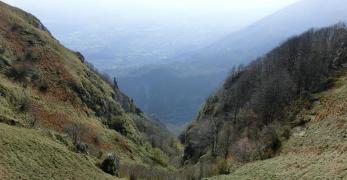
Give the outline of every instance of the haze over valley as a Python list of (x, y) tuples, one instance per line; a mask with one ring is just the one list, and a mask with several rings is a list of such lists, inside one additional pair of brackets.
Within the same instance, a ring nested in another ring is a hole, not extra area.
[[(138, 104), (147, 112), (155, 115), (160, 119), (167, 124), (180, 127), (191, 119), (195, 118), (197, 112), (211, 92), (215, 91), (222, 83), (233, 66), (241, 64), (246, 64), (269, 51), (290, 37), (301, 33), (311, 28), (317, 28), (327, 26), (339, 22), (343, 22), (347, 20), (346, 6), (344, 0), (333, 0), (328, 2), (321, 0), (305, 0), (297, 2), (274, 13), (240, 30), (227, 35), (199, 50), (183, 55), (174, 58), (174, 61), (163, 65), (152, 65), (138, 68), (132, 71), (128, 71), (129, 75), (119, 77), (119, 82), (122, 89), (135, 99)], [(114, 70), (107, 70), (110, 74), (117, 75)]]
[(0, 1), (0, 179), (72, 179), (187, 180), (214, 179), (218, 180), (261, 179), (347, 179), (347, 0), (128, 0), (6, 0)]
[[(263, 1), (246, 1), (242, 2), (221, 0), (217, 2), (208, 0), (202, 1), (191, 0), (182, 2), (173, 0), (159, 1), (155, 0), (143, 1), (133, 0), (124, 2), (101, 0), (96, 7), (92, 0), (86, 1), (53, 1), (49, 3), (42, 0), (36, 1), (9, 0), (5, 1), (29, 11), (37, 15), (56, 37), (66, 46), (83, 53), (87, 61), (91, 63), (102, 72), (108, 73), (111, 77), (115, 76), (121, 89), (131, 96), (140, 107), (148, 114), (173, 127), (181, 127), (193, 119), (203, 102), (222, 82), (226, 75), (226, 71), (233, 65), (229, 64), (221, 70), (203, 63), (193, 63), (204, 59), (194, 56), (198, 53), (205, 50), (208, 46), (221, 40), (233, 32), (242, 31), (246, 27), (297, 1), (298, 0), (273, 1), (269, 0)], [(215, 58), (211, 58), (210, 62), (217, 62)], [(237, 62), (230, 57), (231, 62)]]
[(271, 3), (262, 4), (261, 1), (232, 2), (224, 0), (220, 0), (216, 3), (210, 0), (199, 1), (195, 0), (182, 1), (168, 0), (161, 1), (157, 0), (145, 0), (114, 1), (100, 0), (96, 6), (93, 0), (81, 1), (52, 1), (48, 3), (43, 0), (34, 1), (12, 0), (5, 1), (27, 10), (37, 15), (51, 30), (54, 35), (67, 46), (82, 52), (88, 60), (101, 70), (113, 68), (117, 70), (117, 74), (125, 73), (125, 69), (155, 63), (164, 63), (173, 58), (202, 48), (231, 32), (238, 30), (273, 12), (297, 0), (289, 0), (273, 3), (275, 1), (266, 0)]

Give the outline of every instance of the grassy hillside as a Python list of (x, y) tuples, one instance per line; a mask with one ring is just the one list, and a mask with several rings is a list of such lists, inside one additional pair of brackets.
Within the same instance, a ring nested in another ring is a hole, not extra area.
[(317, 100), (310, 111), (301, 111), (298, 118), (304, 117), (310, 121), (302, 126), (294, 128), (289, 140), (284, 143), (280, 153), (276, 157), (266, 160), (249, 163), (230, 168), (230, 175), (218, 176), (210, 179), (216, 179), (220, 180), (227, 179), (343, 179), (347, 178), (347, 103), (347, 68), (342, 69), (343, 75), (337, 80), (332, 88), (322, 93), (315, 94)]
[(74, 179), (113, 179), (113, 177), (104, 173), (95, 166), (97, 159), (87, 155), (75, 153), (68, 149), (64, 143), (58, 140), (58, 134), (55, 134), (47, 130), (45, 131), (41, 131), (23, 128), (15, 127), (3, 124), (0, 124), (0, 133), (1, 131), (0, 142), (1, 145), (0, 150), (0, 179)]
[[(1, 172), (6, 171), (3, 175), (11, 177), (29, 177), (37, 173), (20, 170), (17, 163), (23, 158), (33, 152), (32, 158), (25, 164), (27, 169), (33, 169), (43, 177), (49, 177), (51, 172), (47, 169), (47, 174), (43, 169), (50, 160), (55, 159), (58, 163), (49, 170), (68, 164), (60, 173), (64, 174), (69, 169), (76, 172), (68, 175), (72, 178), (89, 178), (98, 176), (103, 177), (110, 177), (96, 169), (96, 163), (100, 163), (109, 152), (116, 153), (123, 165), (128, 167), (128, 172), (124, 171), (123, 176), (128, 176), (131, 171), (131, 165), (141, 166), (145, 169), (150, 166), (159, 168), (163, 171), (174, 168), (169, 165), (169, 161), (174, 161), (179, 152), (176, 140), (169, 134), (167, 130), (158, 123), (147, 118), (136, 106), (131, 99), (124, 95), (109, 78), (99, 73), (92, 67), (84, 62), (83, 56), (79, 53), (70, 50), (61, 45), (35, 17), (23, 11), (0, 2), (0, 108), (1, 140), (8, 146), (0, 146), (0, 152), (7, 152), (1, 156), (0, 161), (3, 162), (0, 167)], [(77, 141), (89, 144), (89, 156), (76, 154), (73, 142)], [(40, 132), (49, 131), (57, 135), (66, 143), (60, 144)], [(23, 144), (17, 158), (10, 150), (19, 144)], [(35, 156), (41, 156), (49, 159), (35, 159)], [(14, 140), (5, 141), (6, 137), (12, 137)], [(66, 152), (68, 156), (67, 158), (60, 158)], [(77, 137), (72, 136), (72, 128), (75, 133)], [(24, 137), (22, 132), (27, 132), (28, 136)], [(37, 148), (34, 152), (31, 148)], [(80, 166), (75, 164), (81, 162)]]

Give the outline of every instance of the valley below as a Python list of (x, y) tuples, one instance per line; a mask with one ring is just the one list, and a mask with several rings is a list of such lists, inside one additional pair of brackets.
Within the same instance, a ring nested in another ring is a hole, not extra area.
[[(28, 12), (0, 1), (0, 179), (74, 179), (185, 180), (211, 179), (215, 180), (264, 179), (347, 179), (347, 25), (341, 21), (347, 20), (346, 7), (334, 7), (342, 4), (343, 0), (333, 0), (329, 6), (318, 8), (316, 3), (321, 0), (302, 0), (268, 17), (205, 48), (197, 45), (164, 63), (154, 62), (134, 68), (133, 64), (117, 64), (117, 68), (107, 62), (99, 61), (105, 68), (100, 69), (97, 64), (89, 60), (89, 55), (65, 47), (38, 18)], [(324, 18), (319, 15), (312, 17), (312, 12), (320, 11), (334, 13)], [(288, 16), (288, 12), (305, 11), (299, 21), (299, 16)], [(132, 53), (137, 61), (148, 50)], [(140, 43), (133, 44), (126, 47), (141, 47)], [(153, 44), (145, 48), (152, 49), (160, 45)], [(173, 50), (168, 42), (163, 48)], [(96, 44), (94, 53), (101, 49)], [(114, 49), (106, 49), (112, 54)], [(119, 72), (119, 66), (125, 65)], [(289, 29), (294, 25), (299, 28)], [(210, 37), (204, 37), (210, 42)], [(313, 23), (304, 25), (308, 21)]]

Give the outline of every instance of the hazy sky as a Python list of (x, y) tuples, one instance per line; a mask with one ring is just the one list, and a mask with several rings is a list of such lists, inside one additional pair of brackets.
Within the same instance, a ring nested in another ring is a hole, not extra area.
[(5, 2), (23, 9), (37, 16), (53, 34), (59, 40), (67, 47), (80, 51), (99, 68), (109, 67), (112, 61), (117, 67), (121, 67), (157, 62), (192, 51), (200, 49), (231, 33), (300, 0), (2, 0)]
[(299, 0), (3, 0), (3, 1), (24, 9), (36, 15), (44, 21), (54, 21), (54, 18), (69, 18), (83, 20), (87, 20), (87, 18), (121, 18), (133, 21), (159, 21), (162, 19), (178, 19), (203, 20), (208, 21), (213, 19), (218, 22), (220, 20), (230, 19), (230, 27), (236, 29), (253, 22), (282, 8), (291, 4)]

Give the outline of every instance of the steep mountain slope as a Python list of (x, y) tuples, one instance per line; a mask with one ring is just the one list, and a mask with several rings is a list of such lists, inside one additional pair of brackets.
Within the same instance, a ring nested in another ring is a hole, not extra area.
[(347, 178), (347, 113), (347, 65), (341, 70), (341, 74), (334, 84), (333, 88), (315, 95), (318, 100), (309, 111), (302, 111), (300, 114), (311, 120), (307, 123), (294, 129), (291, 136), (288, 141), (284, 142), (281, 152), (279, 155), (271, 159), (249, 163), (241, 166), (237, 166), (230, 169), (230, 175), (220, 176), (212, 178), (220, 180), (227, 179), (270, 179), (335, 179), (342, 179)]
[[(120, 87), (136, 101), (146, 112), (150, 112), (155, 114), (161, 119), (169, 123), (178, 122), (179, 125), (184, 124), (195, 116), (195, 113), (203, 103), (208, 95), (216, 88), (221, 85), (228, 72), (234, 65), (247, 63), (251, 60), (267, 52), (289, 37), (296, 34), (301, 33), (310, 28), (328, 26), (338, 22), (347, 20), (347, 7), (344, 0), (333, 0), (329, 1), (319, 0), (303, 0), (261, 20), (250, 26), (238, 32), (233, 33), (203, 49), (193, 53), (175, 58), (173, 63), (166, 65), (147, 67), (134, 70), (130, 75), (119, 77)], [(164, 107), (158, 105), (157, 99), (164, 99), (169, 104)], [(171, 85), (167, 87), (158, 86), (164, 82)], [(159, 77), (170, 77), (165, 82)], [(115, 75), (111, 69), (109, 72)], [(176, 92), (180, 92), (179, 98)], [(180, 110), (185, 108), (185, 112)], [(178, 101), (184, 99), (184, 101)]]
[[(332, 27), (309, 31), (299, 36), (290, 39), (264, 56), (254, 61), (247, 66), (235, 68), (225, 82), (222, 88), (210, 97), (194, 123), (190, 125), (184, 135), (183, 141), (186, 143), (184, 158), (186, 164), (201, 162), (207, 159), (233, 159), (237, 162), (247, 162), (274, 157), (279, 152), (299, 152), (310, 149), (301, 149), (302, 144), (293, 144), (299, 142), (312, 143), (313, 149), (323, 144), (331, 146), (337, 145), (340, 154), (330, 154), (331, 150), (327, 147), (320, 147), (319, 152), (330, 156), (328, 161), (339, 166), (342, 162), (336, 162), (338, 157), (347, 157), (344, 149), (346, 132), (343, 127), (345, 126), (344, 98), (345, 88), (344, 79), (336, 81), (335, 77), (341, 77), (341, 72), (347, 73), (344, 66), (347, 62), (347, 27), (343, 24), (339, 24)], [(332, 94), (327, 101), (323, 98), (314, 94), (323, 91), (332, 86), (334, 81), (336, 88), (326, 92)], [(306, 140), (305, 131), (296, 132), (307, 125), (311, 128), (306, 131), (310, 134)], [(318, 141), (319, 135), (315, 134), (321, 131), (321, 135), (329, 134), (326, 140)], [(304, 136), (299, 140), (293, 138), (287, 141), (291, 134), (295, 136)], [(317, 170), (305, 169), (312, 173)], [(314, 160), (308, 158), (307, 163)], [(276, 159), (268, 161), (276, 163)], [(241, 166), (239, 172), (244, 172)], [(256, 176), (253, 172), (250, 176)], [(339, 100), (334, 104), (334, 100)], [(328, 124), (333, 122), (337, 124)], [(345, 168), (340, 170), (344, 172)], [(337, 99), (341, 96), (341, 100)]]
[[(1, 163), (0, 172), (4, 172), (5, 177), (15, 177), (30, 178), (34, 175), (25, 171), (18, 171), (22, 168), (19, 161), (25, 161), (26, 168), (42, 174), (42, 177), (49, 177), (54, 170), (60, 173), (55, 174), (61, 178), (92, 178), (98, 176), (106, 178), (110, 177), (96, 168), (95, 164), (111, 152), (116, 154), (124, 164), (129, 163), (146, 165), (151, 164), (161, 166), (168, 166), (168, 155), (177, 154), (175, 139), (158, 123), (149, 119), (135, 106), (133, 102), (105, 77), (100, 76), (97, 71), (85, 64), (83, 56), (79, 53), (67, 49), (61, 45), (35, 17), (23, 11), (0, 2), (0, 127), (1, 131), (0, 138)], [(89, 145), (89, 155), (82, 155), (75, 152), (74, 144), (82, 142)], [(83, 169), (83, 172), (70, 173), (70, 171), (78, 171)], [(68, 164), (67, 168), (60, 168), (64, 164)], [(66, 158), (59, 157), (66, 153)]]

